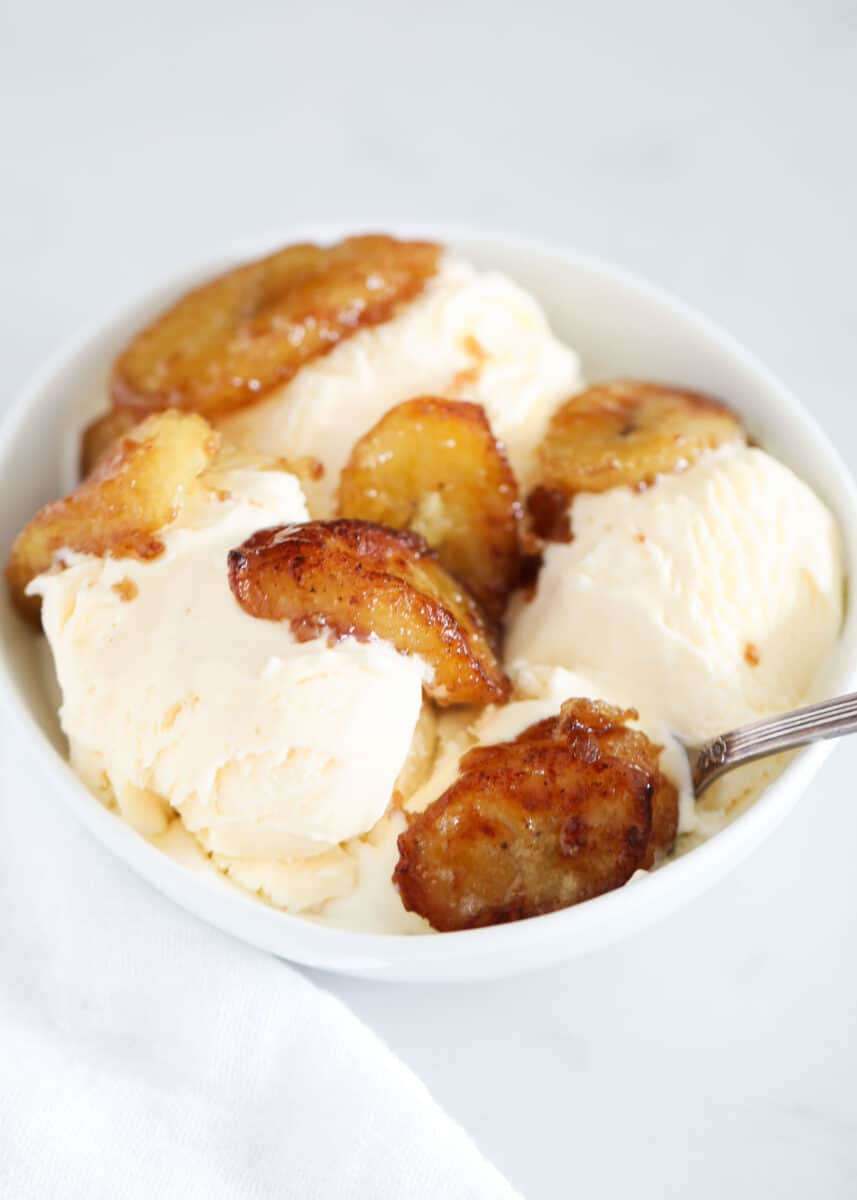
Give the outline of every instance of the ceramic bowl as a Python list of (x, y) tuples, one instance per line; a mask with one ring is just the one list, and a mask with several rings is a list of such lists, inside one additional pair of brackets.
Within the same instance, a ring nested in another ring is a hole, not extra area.
[[(0, 603), (0, 701), (58, 801), (67, 806), (104, 846), (157, 889), (194, 914), (242, 940), (295, 962), (354, 975), (409, 981), (475, 980), (520, 972), (576, 956), (626, 936), (679, 907), (723, 877), (776, 827), (806, 788), (833, 746), (827, 742), (803, 750), (750, 808), (708, 842), (637, 883), (571, 909), (519, 923), (435, 936), (382, 936), (336, 930), (276, 911), (223, 882), (195, 875), (163, 855), (92, 797), (68, 766), (39, 638), (13, 614), (3, 588)], [(588, 380), (624, 375), (662, 379), (722, 396), (741, 414), (753, 436), (806, 480), (836, 514), (843, 530), (849, 579), (857, 574), (857, 493), (843, 462), (809, 414), (778, 379), (728, 334), (669, 294), (622, 269), (577, 252), (502, 233), (384, 221), (382, 228), (443, 241), (481, 267), (504, 271), (540, 299), (556, 332), (578, 350)], [(0, 477), (5, 483), (0, 525), (0, 553), (5, 561), (12, 538), (39, 505), (65, 491), (73, 482), (77, 435), (83, 421), (103, 407), (108, 368), (116, 352), (137, 329), (192, 284), (239, 261), (293, 240), (333, 240), (353, 230), (330, 225), (277, 230), (229, 249), (155, 287), (130, 304), (123, 305), (53, 358), (23, 391), (0, 429)], [(838, 648), (824, 684), (829, 695), (857, 688), (857, 622), (851, 601)]]

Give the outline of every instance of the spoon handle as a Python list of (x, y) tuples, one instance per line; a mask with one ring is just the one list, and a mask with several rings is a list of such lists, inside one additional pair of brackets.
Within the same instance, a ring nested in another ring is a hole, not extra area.
[(708, 785), (725, 772), (741, 764), (782, 751), (799, 747), (811, 742), (857, 732), (857, 692), (754, 723), (716, 737), (701, 745), (687, 748), (695, 793), (698, 797)]

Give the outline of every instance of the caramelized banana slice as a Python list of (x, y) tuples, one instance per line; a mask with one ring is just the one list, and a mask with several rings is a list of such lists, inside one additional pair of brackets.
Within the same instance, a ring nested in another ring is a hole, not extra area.
[(529, 513), (542, 536), (550, 536), (561, 526), (557, 514), (557, 499), (569, 499), (578, 492), (598, 492), (620, 486), (642, 487), (651, 484), (661, 474), (678, 471), (692, 465), (706, 451), (744, 436), (739, 420), (725, 405), (701, 394), (638, 381), (619, 381), (595, 386), (565, 402), (554, 415), (537, 453), (539, 485), (528, 500)]
[(462, 929), (520, 919), (575, 904), (621, 885), (650, 860), (654, 840), (665, 836), (667, 821), (656, 831), (652, 804), (660, 789), (674, 789), (657, 769), (659, 748), (623, 724), (636, 713), (585, 700), (571, 700), (563, 706), (560, 716), (537, 722), (512, 742), (476, 747), (461, 759), (459, 780), (412, 822), (399, 839), (399, 860), (393, 876), (406, 908), (423, 916), (438, 930)]
[(652, 808), (652, 829), (647, 855), (642, 867), (652, 867), (656, 854), (668, 853), (674, 845), (678, 827), (679, 807), (678, 790), (659, 768), (659, 760), (663, 747), (651, 741), (643, 732), (628, 727), (626, 722), (639, 718), (635, 709), (622, 710), (599, 701), (577, 699), (563, 704), (554, 735), (560, 739), (585, 736), (593, 738), (601, 754), (615, 757), (646, 772), (653, 779)]
[(155, 534), (175, 517), (184, 492), (215, 455), (219, 439), (206, 420), (197, 415), (169, 411), (147, 419), (117, 445), (99, 464), (94, 473), (66, 498), (49, 504), (39, 511), (14, 541), (6, 572), (13, 599), (21, 611), (36, 619), (41, 605), (37, 597), (26, 597), (25, 588), (34, 577), (50, 568), (58, 551), (67, 550), (103, 556), (147, 558), (156, 557), (164, 547)]
[(81, 437), (80, 458), (80, 474), (83, 479), (91, 473), (102, 458), (115, 447), (116, 443), (146, 418), (146, 414), (130, 409), (111, 409), (92, 421), (85, 429)]
[[(574, 742), (577, 754), (584, 758), (593, 758), (603, 754), (615, 757), (646, 772), (653, 780), (652, 807), (652, 832), (645, 861), (641, 865), (647, 869), (654, 864), (655, 856), (669, 852), (673, 847), (677, 833), (679, 813), (679, 796), (677, 788), (659, 769), (659, 760), (663, 747), (653, 742), (642, 732), (628, 727), (626, 722), (639, 718), (635, 709), (622, 710), (600, 701), (574, 698), (563, 705), (559, 716), (538, 722), (521, 733), (515, 742), (548, 739)], [(471, 750), (471, 756), (494, 749), (490, 746)]]
[(483, 408), (477, 404), (432, 397), (420, 397), (400, 404), (391, 410), (357, 442), (340, 480), (339, 515), (380, 523), (396, 529), (410, 529), (422, 535), (447, 570), (463, 582), (493, 619), (500, 619), (519, 572), (518, 530), (520, 515), (516, 480), (501, 445), (493, 436)]
[(213, 416), (257, 400), (271, 388), (289, 381), (301, 367), (362, 328), (378, 325), (391, 317), (398, 305), (415, 297), (436, 270), (441, 248), (431, 243), (402, 241), (381, 235), (351, 238), (329, 248), (306, 244), (290, 246), (260, 260), (238, 267), (191, 291), (134, 338), (115, 362), (111, 384), (114, 405), (150, 410), (174, 407)]
[(288, 621), (298, 640), (309, 640), (327, 632), (336, 638), (377, 636), (393, 644), (400, 652), (418, 655), (435, 671), (425, 691), (440, 704), (484, 704), (505, 701), (510, 685), (499, 664), (477, 604), (440, 565), (419, 536), (360, 521), (339, 520), (261, 530), (229, 554), (229, 580), (235, 598), (250, 615), (263, 619)]
[(647, 775), (612, 758), (601, 758), (593, 763), (576, 761), (559, 742), (507, 743), (504, 763), (466, 772), (398, 837), (399, 859), (393, 877), (406, 909), (421, 914), (439, 931), (459, 930), (523, 919), (573, 905), (624, 884), (643, 861), (651, 824), (650, 784)]
[[(292, 459), (262, 454), (222, 441), (213, 468), (216, 473), (239, 469), (256, 470), (276, 470), (294, 474), (302, 483), (318, 480), (324, 473), (323, 465), (316, 457), (304, 456)], [(115, 447), (119, 440), (147, 418), (130, 409), (113, 409), (94, 421), (84, 430), (81, 443), (81, 475), (84, 479), (105, 456)]]

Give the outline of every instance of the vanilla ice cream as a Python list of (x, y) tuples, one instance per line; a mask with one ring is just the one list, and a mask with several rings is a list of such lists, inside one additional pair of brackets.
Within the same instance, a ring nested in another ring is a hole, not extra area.
[(495, 272), (481, 273), (465, 262), (446, 254), (422, 293), (383, 324), (357, 332), (326, 355), (305, 365), (291, 382), (218, 423), (226, 436), (241, 447), (293, 458), (313, 455), (325, 467), (322, 478), (304, 485), (312, 516), (323, 518), (333, 515), (339, 476), (356, 442), (396, 403), (429, 393), (483, 404), (495, 435), (503, 442), (520, 481), (526, 485), (530, 479), (532, 454), (556, 405), (582, 387), (578, 356), (553, 335), (537, 302), (509, 279)]
[(548, 547), (534, 599), (521, 603), (510, 621), (506, 652), (508, 662), (567, 667), (590, 677), (599, 695), (613, 695), (619, 702), (658, 714), (675, 732), (690, 740), (702, 739), (762, 716), (796, 707), (806, 699), (817, 672), (835, 643), (843, 614), (843, 567), (839, 533), (833, 517), (813, 492), (786, 467), (757, 448), (733, 445), (711, 453), (687, 471), (663, 477), (641, 493), (625, 488), (576, 496), (571, 513), (573, 541)]
[[(218, 864), (246, 886), (271, 891), (298, 907), (348, 890), (354, 879), (353, 865), (339, 844), (370, 830), (386, 810), (406, 760), (421, 710), (424, 664), (381, 641), (296, 642), (286, 625), (250, 617), (231, 596), (226, 554), (258, 528), (307, 518), (298, 480), (285, 473), (243, 470), (219, 475), (217, 491), (205, 490), (189, 499), (176, 523), (162, 534), (166, 552), (147, 562), (69, 554), (64, 569), (38, 577), (30, 591), (43, 597), (42, 615), (62, 694), (61, 723), (69, 740), (72, 763), (89, 785), (106, 800), (115, 802), (126, 818), (150, 836), (164, 832), (173, 808)], [(254, 865), (262, 864), (262, 877), (249, 877)]]
[[(293, 460), (316, 457), (324, 471), (301, 485), (291, 473), (234, 465), (188, 494), (175, 521), (159, 534), (165, 551), (149, 561), (65, 553), (59, 567), (33, 580), (62, 695), (60, 714), (75, 769), (94, 792), (163, 850), (191, 868), (214, 872), (279, 907), (334, 925), (380, 933), (428, 933), (428, 922), (405, 910), (392, 878), (409, 813), (423, 810), (455, 783), (461, 758), (473, 746), (507, 742), (578, 696), (638, 710), (636, 725), (663, 749), (659, 765), (680, 791), (678, 851), (722, 825), (731, 801), (712, 791), (695, 804), (681, 738), (692, 742), (805, 702), (837, 638), (843, 615), (844, 573), (839, 531), (825, 505), (790, 470), (759, 449), (731, 443), (640, 491), (623, 488), (576, 496), (571, 507), (572, 541), (548, 544), (533, 597), (517, 596), (507, 616), (504, 664), (514, 688), (507, 706), (439, 712), (422, 697), (428, 666), (379, 639), (297, 642), (287, 623), (255, 619), (237, 603), (228, 584), (227, 553), (263, 527), (335, 516), (340, 474), (357, 440), (397, 403), (426, 394), (481, 403), (526, 493), (537, 482), (535, 452), (558, 405), (584, 386), (577, 354), (553, 335), (537, 302), (508, 279), (445, 254), (422, 292), (381, 325), (360, 329), (260, 400), (215, 422), (226, 439), (244, 449)], [(729, 775), (732, 799), (746, 784)]]

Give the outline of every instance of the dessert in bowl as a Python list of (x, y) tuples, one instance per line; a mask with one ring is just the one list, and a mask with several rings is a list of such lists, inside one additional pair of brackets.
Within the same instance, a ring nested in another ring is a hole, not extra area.
[[(851, 684), (854, 664), (842, 585), (850, 569), (851, 484), (809, 421), (751, 359), (682, 308), (609, 267), (509, 240), (453, 239), (455, 251), (412, 239), (321, 240), (334, 249), (288, 252), (182, 297), (181, 285), (119, 321), (48, 381), (44, 409), (74, 399), (58, 453), (86, 426), (87, 482), (28, 525), (12, 554), (11, 582), (21, 608), (40, 608), (63, 694), (61, 717), (75, 771), (103, 807), (99, 813), (75, 792), (90, 821), (164, 889), (236, 932), (304, 962), (413, 977), (509, 970), (570, 953), (636, 926), (724, 869), (774, 821), (822, 751), (807, 751), (777, 780), (778, 764), (744, 769), (694, 804), (680, 745)], [(18, 658), (37, 655), (37, 636), (8, 619)], [(19, 525), (59, 486), (54, 458)], [(97, 380), (113, 364), (109, 393)]]

